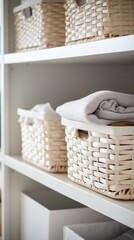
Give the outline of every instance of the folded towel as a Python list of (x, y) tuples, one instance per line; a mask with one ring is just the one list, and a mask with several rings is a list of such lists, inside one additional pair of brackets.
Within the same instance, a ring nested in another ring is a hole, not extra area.
[(57, 113), (56, 112), (51, 106), (50, 103), (46, 103), (42, 104), (39, 104), (35, 106), (30, 110), (34, 112), (39, 112), (44, 114), (44, 117), (46, 114), (47, 118), (49, 115), (50, 117), (56, 119), (54, 118), (59, 118), (59, 114)]
[(101, 90), (103, 91), (98, 91), (91, 94), (83, 98), (73, 101), (68, 102), (62, 105), (57, 107), (56, 112), (61, 116), (68, 119), (73, 120), (85, 122), (89, 122), (92, 121), (95, 123), (101, 124), (105, 124), (107, 125), (113, 122), (122, 120), (127, 121), (134, 121), (134, 95), (123, 93), (105, 90)]
[[(56, 112), (51, 106), (50, 103), (46, 103), (42, 104), (39, 104), (33, 107), (30, 111), (33, 112), (39, 113), (43, 113), (44, 119), (46, 116), (46, 119), (52, 119), (50, 120), (60, 119), (60, 115), (57, 113)], [(33, 124), (33, 121), (34, 119), (30, 117), (25, 117), (24, 121), (25, 121), (26, 124), (31, 125)]]

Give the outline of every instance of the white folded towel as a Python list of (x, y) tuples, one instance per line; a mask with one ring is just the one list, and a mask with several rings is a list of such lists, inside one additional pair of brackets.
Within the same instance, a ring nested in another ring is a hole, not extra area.
[(123, 93), (105, 90), (101, 90), (103, 91), (98, 91), (91, 94), (83, 98), (73, 101), (68, 102), (62, 105), (57, 107), (56, 112), (62, 117), (72, 120), (80, 121), (85, 122), (93, 121), (94, 123), (105, 124), (109, 124), (116, 121), (134, 121), (134, 95)]
[[(57, 113), (56, 112), (51, 106), (50, 103), (43, 103), (45, 104), (40, 104), (36, 105), (30, 110), (31, 112), (42, 113), (45, 120), (46, 119), (48, 120), (52, 119), (50, 120), (60, 119), (60, 115)], [(24, 122), (25, 120), (25, 123), (29, 125), (33, 124), (33, 122), (34, 118), (32, 117), (25, 117)]]
[(50, 103), (46, 103), (42, 104), (39, 104), (35, 106), (30, 110), (34, 112), (39, 112), (44, 114), (44, 117), (46, 114), (47, 118), (49, 115), (50, 117), (56, 119), (54, 118), (59, 118), (59, 114), (57, 113), (56, 112), (51, 106)]

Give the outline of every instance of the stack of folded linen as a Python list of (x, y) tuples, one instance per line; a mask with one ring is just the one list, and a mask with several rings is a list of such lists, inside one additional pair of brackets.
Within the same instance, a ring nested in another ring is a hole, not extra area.
[(57, 107), (56, 111), (61, 117), (72, 120), (83, 122), (93, 122), (99, 124), (110, 125), (116, 122), (121, 122), (121, 121), (130, 123), (130, 125), (133, 125), (134, 119), (134, 95), (118, 92), (107, 90), (102, 90), (93, 93), (83, 98), (65, 103), (62, 105)]

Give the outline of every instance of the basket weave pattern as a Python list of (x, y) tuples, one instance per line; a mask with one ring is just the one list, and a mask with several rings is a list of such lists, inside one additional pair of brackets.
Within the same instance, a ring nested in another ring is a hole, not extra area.
[(81, 6), (78, 5), (77, 0), (66, 0), (66, 6), (65, 4), (66, 10), (65, 14), (66, 30), (66, 44), (85, 42), (93, 40), (103, 39), (108, 38), (127, 35), (134, 34), (134, 0), (99, 0), (95, 1), (91, 0), (86, 0), (85, 4)]
[(127, 200), (134, 199), (134, 135), (126, 136), (111, 136), (107, 134), (101, 134), (93, 132), (79, 132), (79, 130), (70, 127), (66, 127), (66, 140), (67, 144), (68, 166), (68, 177), (73, 181), (79, 184), (89, 188), (103, 194), (116, 199), (122, 199)]
[(28, 17), (25, 15), (25, 11), (23, 10), (19, 11), (14, 14), (15, 20), (15, 47), (16, 51), (30, 50), (39, 49), (50, 47), (53, 47), (60, 46), (65, 44), (65, 11), (63, 3), (54, 3), (42, 2), (44, 3), (39, 3), (34, 5), (30, 7), (31, 9), (32, 15)]
[(65, 132), (64, 127), (60, 125), (60, 120), (42, 121), (44, 120), (34, 120), (32, 125), (26, 123), (24, 118), (20, 118), (21, 133), (22, 143), (22, 158), (26, 161), (32, 164), (37, 166), (42, 169), (46, 170), (50, 172), (67, 172), (67, 156), (66, 149), (65, 136)]

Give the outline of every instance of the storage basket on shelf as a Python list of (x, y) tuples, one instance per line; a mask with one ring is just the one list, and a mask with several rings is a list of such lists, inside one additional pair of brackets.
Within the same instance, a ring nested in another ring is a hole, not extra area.
[(110, 126), (95, 124), (90, 124), (69, 120), (62, 118), (62, 124), (66, 126), (66, 140), (67, 144), (68, 166), (68, 177), (73, 181), (88, 188), (108, 196), (116, 199), (129, 200), (134, 199), (134, 126)]
[(14, 12), (15, 39), (15, 50), (18, 51), (23, 51), (27, 50), (40, 49), (49, 47), (53, 47), (60, 46), (65, 44), (65, 14), (64, 3), (60, 0), (57, 1), (57, 2), (53, 0), (49, 1), (45, 0), (33, 0), (31, 1), (27, 1), (23, 4), (19, 6), (14, 8), (13, 12)]
[(114, 37), (127, 35), (134, 34), (134, 0), (127, 0), (129, 1), (121, 0), (96, 0), (98, 1), (90, 0), (85, 0), (85, 3), (83, 5), (79, 5), (79, 0), (66, 0), (65, 22), (66, 24), (66, 44), (80, 43), (89, 41)]
[(22, 109), (18, 109), (19, 120), (21, 129), (22, 151), (22, 159), (44, 170), (46, 170), (50, 172), (67, 172), (67, 156), (65, 138), (65, 132), (64, 128), (61, 124), (60, 117), (58, 117), (54, 119), (50, 117), (44, 116), (44, 113), (34, 112)]

